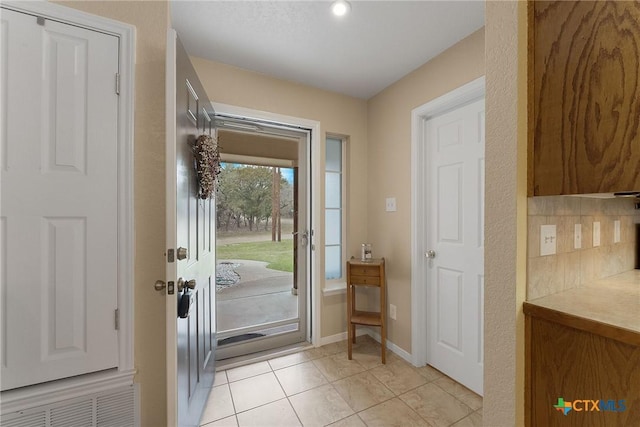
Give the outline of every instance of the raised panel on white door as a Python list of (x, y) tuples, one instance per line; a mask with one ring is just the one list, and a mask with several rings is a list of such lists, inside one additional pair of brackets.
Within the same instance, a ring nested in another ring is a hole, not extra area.
[(86, 218), (46, 218), (42, 218), (42, 245), (43, 255), (41, 260), (43, 312), (42, 325), (42, 359), (46, 360), (72, 356), (72, 353), (83, 353), (87, 351), (86, 333), (87, 329), (87, 250), (86, 243), (87, 239)]
[(484, 248), (484, 214), (485, 208), (484, 204), (485, 180), (485, 162), (484, 157), (478, 160), (477, 171), (477, 221), (478, 225), (477, 230), (477, 248)]
[(477, 343), (477, 363), (483, 366), (484, 358), (484, 275), (478, 275), (477, 278), (477, 287), (478, 315), (477, 328), (478, 326), (477, 335), (478, 338)]
[(485, 110), (483, 109), (477, 113), (477, 125), (478, 129), (477, 138), (477, 142), (483, 146), (484, 148), (485, 142)]
[(437, 197), (438, 225), (437, 229), (438, 237), (438, 241), (452, 243), (463, 243), (462, 209), (463, 205), (462, 195), (463, 191), (462, 185), (463, 183), (463, 165), (460, 163), (437, 167)]
[(58, 172), (66, 172), (85, 173), (87, 160), (88, 124), (87, 116), (88, 112), (87, 104), (89, 95), (88, 80), (89, 65), (88, 60), (88, 42), (86, 38), (59, 33), (45, 29), (44, 33), (43, 90), (42, 108), (43, 132), (46, 136), (42, 148), (42, 157), (43, 173)]
[(7, 124), (8, 112), (7, 105), (8, 98), (7, 94), (8, 86), (8, 28), (9, 24), (5, 19), (1, 19), (0, 22), (0, 169), (6, 172), (7, 166), (7, 147), (8, 143), (7, 138)]
[(6, 246), (7, 238), (6, 230), (7, 226), (6, 217), (0, 217), (0, 307), (2, 311), (0, 314), (0, 365), (3, 369), (6, 368), (6, 364), (7, 356), (6, 352), (7, 348), (7, 292), (7, 244)]
[(464, 276), (463, 272), (444, 268), (438, 268), (436, 289), (438, 311), (437, 320), (437, 340), (440, 345), (444, 345), (453, 350), (458, 352), (462, 352), (462, 290)]
[(437, 125), (437, 141), (438, 151), (444, 151), (449, 148), (460, 145), (462, 142), (463, 120), (456, 119), (449, 122)]

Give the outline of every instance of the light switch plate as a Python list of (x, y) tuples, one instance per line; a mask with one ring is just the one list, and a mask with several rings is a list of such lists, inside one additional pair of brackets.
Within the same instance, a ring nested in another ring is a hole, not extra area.
[(556, 231), (556, 225), (542, 225), (540, 233), (540, 255), (543, 256), (556, 254), (556, 246), (557, 242)]
[(392, 320), (396, 320), (397, 312), (397, 310), (396, 305), (392, 304), (390, 304), (389, 311), (389, 316)]
[(389, 197), (391, 198), (386, 198), (386, 212), (394, 212), (397, 210), (396, 207), (396, 198), (394, 197)]
[(593, 247), (596, 247), (600, 246), (600, 238), (601, 240), (600, 231), (600, 222), (594, 220), (593, 225)]
[(620, 241), (621, 236), (620, 235), (620, 220), (615, 220), (614, 223), (614, 243), (619, 243)]
[(574, 224), (574, 249), (581, 249), (582, 241), (582, 229), (581, 224), (577, 223), (579, 224)]

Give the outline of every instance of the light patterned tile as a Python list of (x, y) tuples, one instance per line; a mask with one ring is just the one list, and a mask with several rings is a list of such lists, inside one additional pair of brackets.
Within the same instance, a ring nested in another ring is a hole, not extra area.
[(528, 258), (539, 257), (540, 255), (540, 231), (542, 225), (548, 224), (547, 216), (538, 216), (530, 215), (528, 218)]
[(356, 374), (365, 370), (363, 366), (359, 364), (356, 360), (348, 360), (346, 353), (340, 353), (335, 355), (313, 360), (315, 365), (330, 382)]
[(558, 255), (564, 259), (564, 267), (565, 265), (563, 290), (566, 290), (576, 288), (580, 286), (581, 276), (581, 251), (576, 251), (574, 252), (566, 253)]
[(430, 427), (428, 423), (402, 401), (398, 397), (390, 400), (363, 411), (358, 414), (368, 427)]
[(428, 381), (426, 382), (431, 382), (443, 377), (445, 375), (439, 371), (431, 366), (427, 365), (426, 366), (418, 368), (416, 368), (419, 373)]
[(427, 384), (400, 396), (403, 401), (423, 418), (429, 422), (429, 424), (435, 427), (447, 427), (470, 414), (472, 411), (469, 407), (439, 387), (434, 383)]
[(562, 291), (564, 286), (564, 259), (557, 255), (543, 256), (545, 257), (530, 258), (527, 266), (528, 270), (527, 275), (527, 300), (532, 300), (556, 293)]
[(483, 407), (483, 401), (482, 397), (455, 381), (448, 377), (444, 376), (433, 383), (452, 395), (475, 411)]
[(269, 372), (271, 371), (271, 367), (268, 362), (264, 361), (262, 362), (256, 363), (227, 370), (228, 381), (231, 382), (237, 381)]
[(256, 408), (237, 415), (239, 427), (260, 427), (267, 426), (290, 427), (297, 427), (302, 425), (287, 398)]
[(571, 252), (575, 252), (574, 245), (575, 224), (580, 223), (580, 216), (564, 216), (562, 217), (558, 217), (557, 232), (557, 253), (559, 254)]
[(214, 384), (216, 386), (229, 383), (228, 382), (227, 375), (226, 376), (226, 371), (219, 371), (215, 373)]
[(235, 408), (238, 413), (284, 398), (285, 395), (273, 372), (268, 373), (230, 383), (229, 385)]
[(235, 415), (232, 415), (232, 416), (209, 423), (205, 425), (201, 425), (201, 426), (206, 427), (238, 427), (238, 423)]
[(381, 382), (388, 388), (397, 395), (398, 395), (424, 384), (427, 382), (426, 378), (421, 375), (418, 370), (412, 367), (404, 361), (398, 361), (379, 366), (369, 371)]
[(354, 414), (353, 411), (332, 386), (328, 384), (290, 397), (289, 399), (295, 411), (302, 423), (305, 427), (320, 426), (324, 426)]
[(292, 366), (275, 371), (275, 374), (279, 381), (287, 396), (299, 393), (322, 385), (327, 384), (327, 380), (312, 362), (306, 362), (304, 363)]
[(343, 419), (332, 424), (330, 424), (330, 427), (367, 427), (357, 414), (356, 414), (349, 417)]
[(367, 372), (363, 372), (347, 378), (334, 382), (333, 386), (354, 411), (358, 412), (375, 405), (395, 397), (396, 396), (371, 374)]
[(271, 367), (274, 371), (280, 369), (306, 362), (312, 359), (310, 357), (306, 352), (299, 352), (269, 360), (268, 362)]
[(235, 412), (231, 394), (228, 383), (222, 385), (213, 387), (210, 393), (201, 418), (200, 423), (205, 424), (231, 416), (235, 414)]
[(459, 421), (452, 425), (452, 427), (483, 427), (483, 422), (482, 411), (477, 411)]

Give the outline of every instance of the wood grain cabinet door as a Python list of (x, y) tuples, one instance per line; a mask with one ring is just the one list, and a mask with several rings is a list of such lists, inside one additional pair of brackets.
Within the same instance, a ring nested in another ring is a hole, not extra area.
[(578, 194), (640, 190), (640, 2), (613, 1), (536, 1), (530, 4), (530, 24), (533, 47), (529, 49), (530, 71), (534, 73), (529, 97), (533, 97), (533, 123), (530, 122), (530, 142), (533, 146), (533, 159), (530, 165), (530, 195)]

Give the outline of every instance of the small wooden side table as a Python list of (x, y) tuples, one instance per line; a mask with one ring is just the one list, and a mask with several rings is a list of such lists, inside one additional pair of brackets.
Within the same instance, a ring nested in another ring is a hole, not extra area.
[[(348, 338), (348, 359), (352, 360), (352, 344), (356, 342), (356, 325), (377, 326), (381, 328), (380, 332), (381, 338), (381, 354), (382, 364), (386, 363), (386, 324), (385, 320), (386, 296), (385, 262), (384, 258), (364, 261), (353, 258), (347, 261), (346, 269), (347, 285), (347, 316)], [(363, 286), (378, 287), (380, 295), (380, 310), (376, 312), (364, 311), (360, 311), (356, 310), (355, 291), (357, 286)]]

